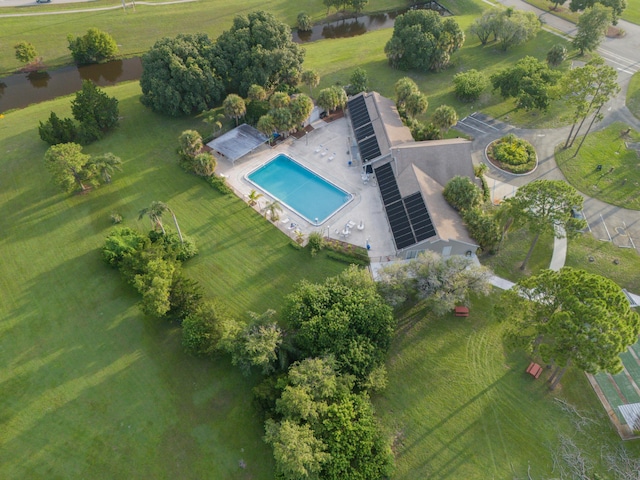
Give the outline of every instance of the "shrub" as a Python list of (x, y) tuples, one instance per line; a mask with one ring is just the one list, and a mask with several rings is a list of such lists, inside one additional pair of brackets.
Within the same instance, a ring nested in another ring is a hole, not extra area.
[(71, 102), (71, 106), (74, 118), (79, 122), (78, 136), (82, 144), (88, 144), (102, 138), (105, 132), (118, 126), (119, 120), (119, 115), (118, 100), (114, 97), (109, 97), (103, 90), (99, 88), (91, 81), (83, 80), (82, 90), (78, 91), (74, 100)]
[(220, 177), (215, 175), (211, 175), (213, 176), (207, 177), (207, 181), (211, 184), (210, 185), (221, 193), (227, 195), (233, 193), (233, 190), (228, 186), (224, 177)]
[(322, 236), (320, 232), (312, 232), (308, 237), (308, 246), (310, 249), (311, 255), (314, 256), (322, 249), (324, 245), (324, 241)]
[(68, 47), (75, 62), (80, 65), (103, 62), (112, 58), (116, 55), (118, 50), (116, 41), (107, 33), (91, 27), (84, 36), (75, 38), (70, 33), (67, 38), (69, 43)]
[(149, 238), (128, 227), (121, 227), (115, 229), (110, 232), (105, 241), (102, 251), (102, 258), (110, 265), (119, 268), (126, 257), (131, 257), (144, 250), (149, 243)]
[(487, 252), (491, 252), (496, 248), (500, 241), (501, 235), (499, 224), (492, 216), (485, 213), (477, 207), (463, 212), (463, 219), (468, 229), (471, 236), (475, 239), (482, 250)]
[(202, 303), (203, 289), (197, 281), (188, 278), (178, 272), (174, 275), (169, 297), (170, 308), (166, 315), (171, 319), (182, 323), (185, 318), (194, 314)]
[(302, 12), (298, 14), (297, 19), (297, 26), (298, 30), (304, 32), (311, 31), (312, 29), (312, 24), (310, 16), (306, 13)]
[(41, 139), (50, 145), (54, 145), (62, 143), (71, 143), (76, 142), (78, 135), (77, 129), (72, 119), (68, 118), (61, 119), (52, 111), (49, 118), (46, 122), (39, 122), (39, 134)]
[(470, 178), (462, 176), (454, 176), (446, 185), (443, 194), (449, 204), (459, 211), (464, 211), (472, 209), (480, 205), (482, 197), (482, 191), (474, 184)]
[(110, 218), (113, 224), (119, 224), (123, 221), (123, 217), (118, 213), (114, 212), (110, 214)]
[(558, 66), (567, 59), (568, 53), (567, 49), (564, 45), (560, 44), (555, 44), (548, 52), (546, 58), (548, 64), (554, 67)]
[(453, 76), (454, 91), (457, 98), (464, 102), (471, 102), (476, 100), (479, 98), (483, 91), (487, 89), (489, 85), (489, 79), (483, 73), (476, 70), (476, 69), (472, 69), (465, 72), (461, 72)]
[(487, 150), (489, 158), (499, 163), (501, 168), (512, 173), (525, 173), (530, 171), (536, 166), (536, 155), (534, 147), (527, 141), (517, 137), (513, 134), (509, 134), (493, 142)]
[(182, 342), (183, 346), (187, 352), (195, 356), (210, 356), (220, 352), (222, 344), (228, 336), (237, 333), (237, 326), (224, 305), (216, 301), (207, 301), (199, 305), (194, 313), (186, 317), (182, 323)]

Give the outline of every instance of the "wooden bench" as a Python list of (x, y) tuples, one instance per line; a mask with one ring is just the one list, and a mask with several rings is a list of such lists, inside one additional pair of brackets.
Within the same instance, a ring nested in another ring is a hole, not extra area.
[(528, 373), (534, 377), (536, 380), (541, 374), (543, 369), (542, 368), (539, 364), (532, 362), (531, 362), (526, 370), (526, 373)]
[(454, 315), (457, 317), (468, 317), (469, 315), (469, 308), (464, 306), (456, 306), (454, 310)]

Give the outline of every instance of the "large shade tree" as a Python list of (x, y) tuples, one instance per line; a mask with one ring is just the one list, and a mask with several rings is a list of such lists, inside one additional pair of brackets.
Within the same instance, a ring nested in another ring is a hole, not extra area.
[(289, 26), (278, 20), (270, 13), (263, 11), (257, 11), (235, 17), (231, 28), (219, 36), (214, 47), (215, 65), (216, 69), (224, 80), (227, 93), (236, 93), (245, 97), (250, 86), (256, 84), (272, 90), (283, 84), (295, 87), (300, 75), (292, 75), (292, 72), (300, 73), (304, 57), (304, 49), (293, 42)]
[(119, 113), (118, 100), (114, 97), (109, 97), (103, 90), (99, 88), (90, 80), (85, 80), (82, 85), (82, 89), (76, 93), (75, 99), (71, 103), (71, 107), (74, 118), (79, 122), (78, 135), (82, 143), (87, 144), (102, 138), (106, 132), (116, 127), (119, 123)]
[(44, 158), (45, 166), (52, 176), (54, 182), (66, 192), (70, 192), (79, 188), (84, 192), (88, 187), (88, 183), (94, 175), (94, 171), (91, 167), (90, 160), (90, 156), (82, 152), (82, 146), (75, 143), (62, 143), (51, 146), (45, 154)]
[(438, 13), (430, 10), (411, 10), (396, 18), (392, 37), (385, 46), (385, 53), (392, 67), (403, 70), (434, 71), (440, 71), (448, 66), (452, 54), (462, 47), (465, 38), (464, 33), (453, 18), (443, 20)]
[(617, 373), (623, 369), (619, 355), (637, 341), (640, 330), (640, 317), (631, 308), (628, 300), (620, 287), (610, 279), (578, 269), (564, 267), (558, 271), (544, 270), (540, 274), (520, 280), (513, 288), (505, 293), (501, 308), (505, 318), (509, 319), (511, 325), (509, 336), (525, 346), (531, 352), (556, 367), (549, 380), (553, 389), (557, 385), (568, 366), (573, 365), (580, 369), (593, 374), (603, 371)]
[(157, 112), (173, 116), (187, 115), (207, 110), (220, 102), (224, 93), (224, 85), (220, 75), (213, 65), (213, 44), (206, 34), (181, 34), (174, 38), (164, 38), (156, 42), (153, 47), (142, 56), (143, 70), (140, 81), (142, 92), (141, 102)]
[(335, 355), (339, 370), (343, 373), (354, 375), (358, 381), (363, 382), (374, 368), (383, 362), (389, 347), (393, 331), (394, 321), (391, 309), (377, 292), (375, 284), (365, 271), (352, 267), (339, 275), (328, 279), (322, 284), (301, 283), (293, 293), (288, 296), (283, 318), (294, 336), (294, 343), (303, 358), (316, 356)]
[(516, 98), (516, 108), (527, 110), (546, 110), (554, 98), (555, 92), (554, 88), (562, 74), (550, 68), (548, 64), (530, 56), (526, 56), (518, 61), (515, 65), (506, 68), (492, 75), (491, 80), (494, 90), (498, 90), (503, 98)]
[(96, 28), (90, 28), (84, 36), (74, 38), (70, 33), (67, 38), (68, 42), (68, 47), (75, 62), (80, 65), (102, 62), (114, 58), (118, 51), (118, 47), (116, 41), (111, 35)]
[(541, 23), (536, 14), (533, 12), (518, 10), (512, 8), (508, 8), (495, 17), (494, 32), (498, 43), (502, 50), (505, 51), (510, 48), (524, 43), (533, 38), (539, 31), (541, 27)]
[(574, 47), (579, 50), (581, 56), (585, 53), (596, 50), (604, 38), (608, 26), (611, 20), (611, 9), (600, 4), (596, 3), (593, 7), (587, 8), (578, 20), (578, 30), (572, 41)]
[(574, 235), (586, 226), (586, 221), (572, 217), (572, 208), (582, 209), (583, 198), (572, 186), (562, 180), (536, 180), (519, 188), (515, 195), (505, 200), (501, 206), (503, 218), (508, 218), (513, 221), (512, 225), (516, 227), (526, 227), (533, 236), (532, 243), (520, 269), (524, 270), (532, 254), (534, 248), (541, 234), (546, 233), (552, 234), (557, 238)]

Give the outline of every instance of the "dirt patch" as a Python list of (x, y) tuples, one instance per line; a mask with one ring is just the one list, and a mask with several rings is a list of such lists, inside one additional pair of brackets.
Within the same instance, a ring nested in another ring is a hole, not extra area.
[(305, 134), (314, 130), (314, 128), (310, 125), (308, 125), (303, 129), (298, 130), (290, 135), (297, 139), (303, 138)]
[(614, 26), (609, 26), (606, 33), (606, 37), (609, 38), (620, 38), (625, 36), (626, 32), (622, 29), (618, 27)]
[(323, 118), (324, 121), (328, 123), (339, 119), (344, 117), (344, 112), (341, 108)]

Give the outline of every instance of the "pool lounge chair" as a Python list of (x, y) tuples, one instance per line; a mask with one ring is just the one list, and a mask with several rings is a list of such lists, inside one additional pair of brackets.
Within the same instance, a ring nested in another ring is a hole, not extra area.
[(315, 153), (319, 153), (322, 149), (323, 147), (321, 143), (315, 150)]
[(288, 217), (284, 217), (286, 218), (280, 220), (280, 221), (282, 224), (286, 224), (290, 223), (290, 219)]

